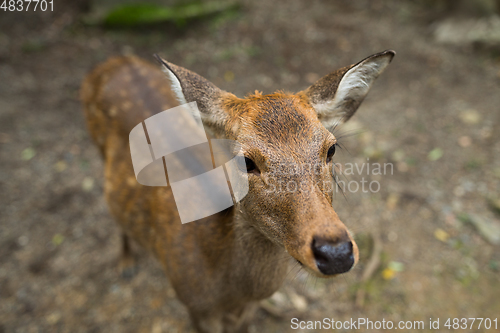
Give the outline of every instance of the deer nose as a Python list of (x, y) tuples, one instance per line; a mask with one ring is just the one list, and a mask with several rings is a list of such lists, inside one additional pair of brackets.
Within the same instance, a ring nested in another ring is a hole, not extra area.
[(312, 244), (312, 250), (316, 261), (317, 267), (322, 274), (331, 275), (344, 273), (350, 270), (354, 263), (353, 246), (352, 241), (336, 242), (314, 237)]

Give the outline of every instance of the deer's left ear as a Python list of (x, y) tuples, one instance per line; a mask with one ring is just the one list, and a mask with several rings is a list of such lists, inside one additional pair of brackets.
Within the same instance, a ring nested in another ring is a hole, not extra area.
[(355, 113), (359, 106), (366, 96), (376, 78), (383, 72), (396, 53), (392, 50), (388, 50), (383, 52), (375, 54), (363, 60), (356, 64), (342, 68), (322, 78), (306, 90), (302, 92), (316, 111), (319, 119), (326, 128), (331, 128), (348, 120)]

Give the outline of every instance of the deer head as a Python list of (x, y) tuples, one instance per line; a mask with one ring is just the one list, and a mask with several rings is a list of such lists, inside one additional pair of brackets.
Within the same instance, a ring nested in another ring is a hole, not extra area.
[(358, 260), (358, 249), (350, 233), (332, 207), (334, 184), (332, 166), (337, 140), (330, 130), (351, 118), (367, 94), (374, 81), (384, 70), (395, 55), (394, 51), (385, 51), (368, 57), (356, 64), (342, 68), (322, 78), (307, 89), (295, 94), (280, 92), (268, 95), (257, 93), (241, 98), (220, 89), (199, 75), (180, 67), (159, 59), (180, 104), (196, 101), (205, 127), (213, 137), (235, 140), (241, 145), (246, 164), (241, 171), (248, 174), (249, 190), (247, 195), (235, 208), (238, 220), (257, 230), (270, 241), (282, 247), (311, 273), (323, 277), (348, 272)]

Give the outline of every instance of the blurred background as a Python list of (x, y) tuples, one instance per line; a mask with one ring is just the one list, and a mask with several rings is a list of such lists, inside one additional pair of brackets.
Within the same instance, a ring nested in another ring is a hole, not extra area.
[(378, 80), (353, 119), (342, 129), (344, 150), (338, 152), (337, 162), (363, 163), (367, 161), (394, 164), (394, 173), (383, 176), (346, 175), (347, 180), (376, 180), (381, 184), (379, 192), (338, 194), (333, 205), (342, 220), (355, 233), (362, 252), (359, 265), (349, 274), (328, 280), (316, 279), (295, 268), (290, 271), (286, 283), (259, 311), (251, 324), (251, 332), (292, 332), (290, 319), (296, 317), (305, 320), (368, 318), (372, 320), (425, 320), (441, 318), (441, 328), (446, 318), (479, 317), (499, 318), (500, 308), (500, 2), (493, 0), (403, 0), (318, 1), (294, 0), (223, 2), (212, 0), (187, 4), (166, 0), (138, 6), (124, 1), (54, 1), (53, 11), (0, 12), (0, 332), (194, 332), (184, 308), (177, 299), (158, 262), (137, 247), (139, 271), (132, 279), (122, 279), (119, 272), (120, 234), (104, 203), (102, 162), (87, 133), (78, 94), (81, 81), (91, 68), (111, 56), (134, 54), (153, 61), (154, 53), (203, 75), (217, 85), (242, 97), (256, 89), (268, 94), (278, 89), (293, 91), (303, 90), (323, 75), (389, 48), (398, 52), (390, 67)]

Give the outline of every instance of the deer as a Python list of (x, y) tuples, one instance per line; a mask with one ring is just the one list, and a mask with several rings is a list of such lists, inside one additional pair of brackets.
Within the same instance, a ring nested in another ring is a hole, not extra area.
[[(331, 167), (338, 143), (333, 129), (349, 120), (355, 113), (376, 79), (386, 68), (396, 54), (393, 50), (388, 50), (370, 56), (355, 64), (338, 69), (323, 77), (306, 89), (296, 93), (278, 91), (272, 94), (253, 93), (241, 98), (221, 89), (200, 75), (158, 57), (159, 66), (134, 56), (114, 57), (99, 65), (84, 79), (80, 93), (88, 130), (103, 159), (104, 169), (104, 195), (112, 215), (123, 231), (123, 267), (133, 267), (130, 240), (136, 242), (157, 258), (162, 265), (178, 299), (186, 306), (194, 329), (201, 333), (218, 333), (247, 332), (252, 316), (261, 301), (273, 295), (283, 283), (289, 268), (289, 258), (315, 277), (330, 278), (350, 271), (359, 260), (359, 251), (351, 233), (333, 209), (333, 189), (325, 184), (332, 181)], [(211, 139), (228, 139), (237, 141), (245, 158), (245, 167), (240, 171), (248, 176), (248, 192), (244, 198), (226, 210), (190, 223), (181, 224), (170, 187), (142, 186), (135, 178), (128, 141), (131, 129), (156, 113), (195, 101), (203, 124)], [(270, 191), (272, 174), (276, 181), (295, 181), (308, 185), (293, 191)], [(299, 168), (293, 173), (273, 173), (282, 163), (316, 166), (312, 168)]]

